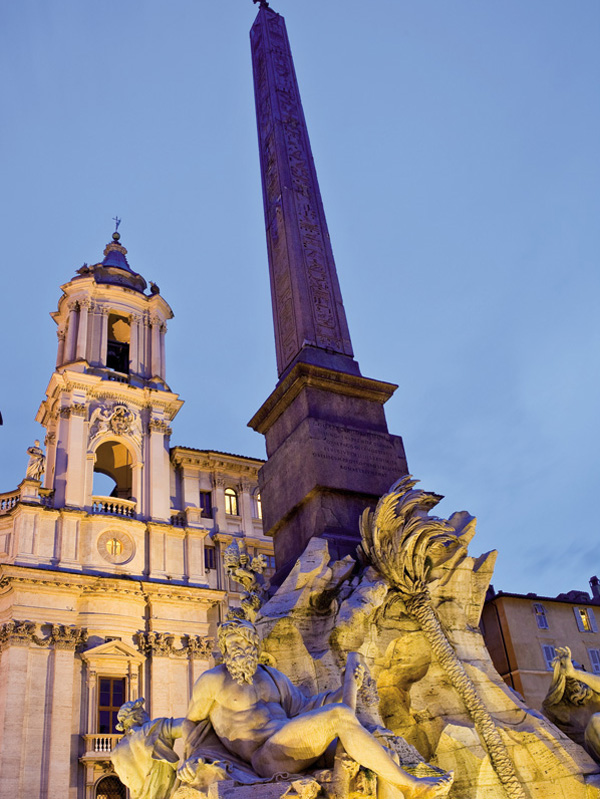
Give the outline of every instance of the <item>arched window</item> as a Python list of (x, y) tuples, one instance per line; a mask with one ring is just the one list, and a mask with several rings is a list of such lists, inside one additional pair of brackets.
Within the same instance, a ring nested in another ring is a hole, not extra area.
[(253, 502), (254, 518), (262, 519), (262, 503), (260, 494), (258, 489), (255, 489), (253, 496)]
[[(116, 441), (106, 441), (99, 446), (95, 454), (93, 496), (109, 496), (120, 499), (129, 499), (132, 495), (132, 457), (130, 452), (124, 444)], [(105, 486), (107, 482), (114, 486), (109, 493), (104, 493), (108, 490)], [(97, 475), (104, 475), (105, 477), (97, 477)], [(109, 477), (112, 482), (105, 480)]]
[(128, 374), (129, 370), (130, 323), (129, 319), (111, 312), (108, 319), (106, 366), (118, 372)]
[(112, 775), (100, 780), (96, 786), (95, 799), (126, 799), (126, 791), (125, 787), (116, 776)]
[(224, 494), (225, 492), (225, 511), (227, 515), (238, 515), (238, 498), (237, 494), (235, 490), (231, 488), (226, 488)]

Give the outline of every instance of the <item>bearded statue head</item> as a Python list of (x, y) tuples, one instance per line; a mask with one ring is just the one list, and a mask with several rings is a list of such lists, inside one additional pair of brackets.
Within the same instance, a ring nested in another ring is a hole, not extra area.
[(251, 683), (259, 661), (260, 639), (257, 631), (251, 622), (241, 619), (232, 619), (221, 624), (218, 631), (218, 644), (223, 657), (224, 663), (231, 676), (238, 684)]

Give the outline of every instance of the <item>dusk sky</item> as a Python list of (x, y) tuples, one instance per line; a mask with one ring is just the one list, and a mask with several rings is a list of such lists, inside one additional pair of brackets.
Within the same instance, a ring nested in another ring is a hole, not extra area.
[[(403, 436), (410, 469), (424, 488), (445, 495), (439, 515), (465, 509), (479, 518), (471, 555), (498, 548), (495, 589), (552, 595), (575, 588), (586, 590), (590, 576), (600, 574), (599, 465), (600, 352), (598, 226), (600, 215), (600, 4), (594, 0), (418, 0), (273, 0), (272, 7), (286, 19), (356, 358), (364, 375), (400, 385), (386, 407), (389, 431)], [(173, 425), (172, 444), (265, 457), (263, 438), (245, 425), (277, 383), (248, 33), (257, 11), (250, 0), (21, 0), (1, 4), (3, 230), (0, 491), (14, 490), (26, 471), (26, 448), (45, 432), (34, 420), (56, 359), (56, 327), (49, 315), (77, 267), (100, 261), (118, 214), (131, 268), (157, 283), (175, 313), (167, 337), (167, 380), (186, 402)]]

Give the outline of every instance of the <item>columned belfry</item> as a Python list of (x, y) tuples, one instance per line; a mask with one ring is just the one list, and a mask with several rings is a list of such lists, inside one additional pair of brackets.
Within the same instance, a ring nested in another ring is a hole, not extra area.
[(327, 536), (340, 554), (356, 545), (360, 512), (387, 490), (390, 484), (408, 470), (401, 438), (388, 433), (383, 406), (398, 386), (363, 377), (353, 352), (284, 19), (264, 4), (260, 8), (251, 32), (251, 43), (261, 170), (278, 373), (277, 387), (248, 424), (266, 436), (268, 461), (262, 469), (260, 479), (265, 529), (273, 537), (279, 569), (294, 561), (311, 536)]

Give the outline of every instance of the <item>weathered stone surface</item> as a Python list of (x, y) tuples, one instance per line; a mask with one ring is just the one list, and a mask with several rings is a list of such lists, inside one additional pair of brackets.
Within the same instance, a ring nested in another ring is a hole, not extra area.
[[(278, 666), (311, 686), (312, 692), (331, 686), (336, 671), (319, 669), (320, 662), (336, 663), (338, 670), (349, 650), (360, 652), (374, 679), (378, 698), (374, 706), (359, 695), (357, 713), (364, 723), (384, 725), (417, 749), (419, 756), (456, 775), (450, 795), (454, 799), (506, 799), (507, 794), (469, 709), (440, 657), (438, 646), (423, 628), (409, 597), (398, 590), (393, 580), (371, 566), (360, 565), (332, 592), (333, 563), (327, 564), (325, 543), (313, 540), (287, 580), (260, 613), (259, 622), (266, 649), (282, 661)], [(433, 552), (428, 562), (429, 596), (432, 612), (470, 687), (488, 715), (513, 766), (517, 781), (515, 794), (530, 799), (581, 799), (598, 796), (598, 767), (586, 752), (535, 711), (531, 711), (498, 675), (491, 662), (478, 627), (485, 592), (492, 574), (495, 552), (476, 558), (468, 556), (466, 546), (475, 534), (475, 520), (464, 512), (443, 520), (434, 520), (435, 529), (450, 536), (445, 547)], [(302, 582), (301, 574), (310, 574), (324, 591), (322, 600)], [(400, 576), (408, 574), (393, 550), (389, 549), (385, 558)], [(287, 608), (285, 624), (270, 615), (276, 608)], [(419, 548), (424, 539), (418, 537), (405, 545)], [(429, 508), (439, 499), (430, 494)], [(411, 755), (400, 755), (404, 766)]]

